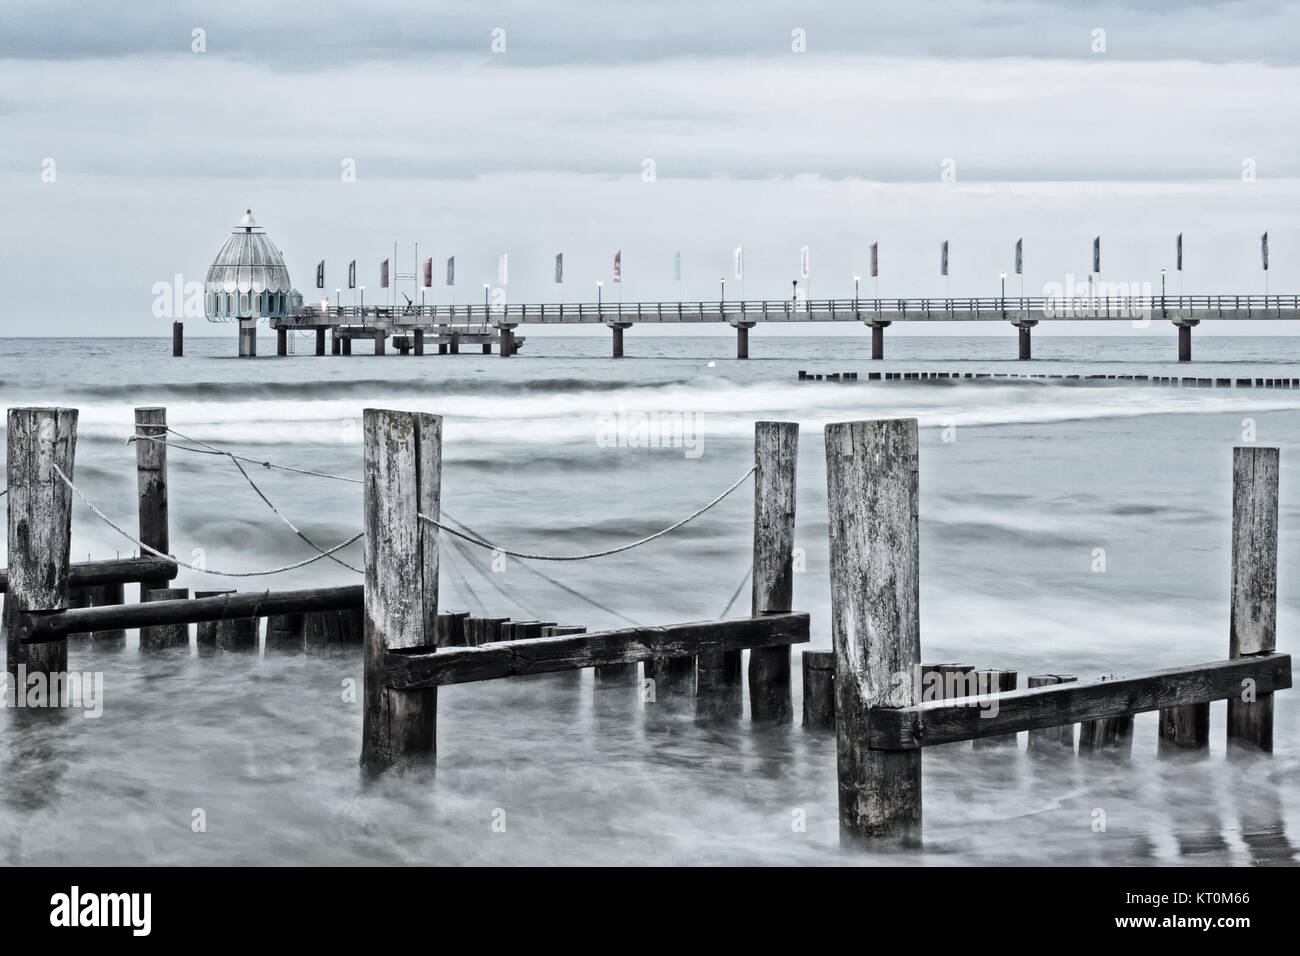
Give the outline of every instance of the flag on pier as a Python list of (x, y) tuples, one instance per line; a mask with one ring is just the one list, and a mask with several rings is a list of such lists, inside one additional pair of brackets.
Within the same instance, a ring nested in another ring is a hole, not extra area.
[(1268, 235), (1266, 231), (1261, 238), (1261, 250), (1263, 270), (1268, 271), (1269, 256), (1268, 247)]
[(1177, 271), (1182, 271), (1183, 267), (1183, 233), (1177, 234), (1176, 249)]
[(943, 240), (941, 248), (941, 275), (946, 277), (949, 273), (949, 241)]
[(455, 276), (455, 261), (454, 256), (447, 258), (446, 269), (446, 278), (445, 282), (446, 286), (454, 286)]
[(381, 288), (389, 288), (389, 260), (385, 259), (381, 264), (381, 279), (380, 284)]
[(673, 263), (674, 281), (681, 282), (681, 255), (680, 251), (675, 251), (673, 259)]
[(355, 259), (350, 262), (348, 269), (348, 289), (356, 289), (356, 261)]
[(321, 260), (318, 264), (316, 272), (316, 288), (321, 289), (325, 289), (325, 261)]
[(613, 281), (617, 283), (621, 282), (621, 250), (619, 250), (614, 257)]
[(1015, 250), (1015, 274), (1023, 274), (1023, 238), (1019, 238), (1016, 243)]
[(801, 248), (800, 257), (800, 277), (805, 279), (809, 278), (810, 273), (809, 268), (809, 246), (806, 245)]
[(878, 242), (874, 242), (871, 247), (871, 277), (878, 277)]
[(1100, 236), (1094, 237), (1093, 250), (1093, 259), (1092, 272), (1096, 274), (1100, 274)]
[(432, 257), (425, 259), (423, 270), (423, 288), (432, 288)]
[(555, 258), (555, 277), (554, 281), (558, 284), (563, 282), (563, 253), (558, 253)]
[(504, 286), (508, 284), (508, 254), (500, 254), (498, 262), (498, 281), (499, 285)]
[(735, 279), (743, 279), (743, 246), (738, 246), (734, 251), (734, 263)]

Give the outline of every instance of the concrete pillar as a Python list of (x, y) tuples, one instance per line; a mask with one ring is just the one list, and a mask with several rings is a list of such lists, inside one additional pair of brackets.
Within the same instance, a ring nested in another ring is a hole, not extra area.
[(342, 339), (342, 346), (343, 354), (349, 356), (352, 354), (352, 339), (349, 337)]
[(611, 327), (613, 335), (612, 344), (612, 357), (617, 358), (624, 357), (623, 327), (616, 325)]
[(1191, 326), (1186, 324), (1178, 324), (1178, 362), (1191, 362)]
[(459, 354), (459, 334), (453, 333), (451, 337), (450, 348), (450, 354)]
[(482, 345), (482, 353), (486, 355), (487, 354), (491, 354), (492, 347), (490, 342), (484, 342)]
[(1025, 325), (1017, 325), (1019, 344), (1019, 360), (1027, 360), (1031, 359), (1031, 326)]
[(742, 324), (737, 326), (737, 359), (748, 359), (749, 355), (748, 340), (748, 335), (749, 331), (748, 327)]
[(287, 356), (287, 329), (281, 328), (276, 329), (277, 352), (277, 356)]
[(341, 348), (342, 342), (336, 331), (331, 337), (331, 351), (333, 355), (340, 355), (342, 350)]
[(884, 322), (871, 322), (872, 348), (872, 353), (871, 358), (874, 360), (883, 360), (884, 340), (883, 335), (884, 329), (890, 323)]
[(374, 331), (374, 355), (384, 355), (386, 352), (386, 338), (385, 333), (381, 330)]
[(500, 337), (500, 351), (499, 353), (501, 357), (510, 357), (513, 351), (513, 330), (503, 327), (499, 329)]
[(183, 322), (174, 320), (172, 329), (173, 333), (173, 357), (183, 357)]
[(315, 356), (325, 356), (325, 328), (319, 328), (315, 330)]
[(448, 344), (445, 342), (439, 342), (438, 347), (438, 354), (443, 355), (448, 354)]
[(417, 329), (413, 331), (414, 343), (414, 354), (417, 356), (424, 356), (424, 333), (422, 329)]
[(239, 357), (256, 357), (256, 321), (248, 322), (241, 320), (239, 330)]

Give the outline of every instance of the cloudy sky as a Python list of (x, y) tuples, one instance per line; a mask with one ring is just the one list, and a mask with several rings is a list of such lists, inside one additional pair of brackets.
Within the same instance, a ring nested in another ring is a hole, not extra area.
[[(1103, 282), (1158, 282), (1162, 266), (1188, 292), (1264, 292), (1258, 236), (1270, 232), (1270, 291), (1300, 292), (1300, 49), (1300, 6), (1278, 2), (1094, 4), (1035, 0), (933, 4), (819, 3), (452, 3), (376, 0), (363, 4), (178, 2), (119, 5), (2, 0), (0, 52), (0, 188), (4, 197), (0, 272), (10, 293), (0, 334), (167, 334), (169, 321), (152, 315), (155, 282), (201, 281), (214, 254), (247, 206), (284, 252), (292, 277), (311, 300), (315, 262), (326, 259), (330, 295), (353, 257), (373, 302), (380, 263), (399, 242), (399, 268), (411, 272), (414, 255), (457, 258), (457, 301), (477, 300), (508, 252), (510, 301), (592, 300), (597, 280), (625, 301), (716, 297), (722, 275), (733, 298), (732, 249), (745, 246), (744, 296), (786, 298), (804, 244), (810, 247), (812, 295), (848, 297), (878, 240), (883, 296), (993, 295), (1023, 235), (1026, 295), (1089, 271), (1092, 236), (1103, 236)], [(1174, 276), (1174, 235), (1185, 233), (1185, 273)], [(950, 240), (950, 280), (938, 275), (941, 240)], [(551, 282), (555, 253), (565, 252), (566, 285)], [(614, 251), (622, 250), (623, 288), (611, 284)], [(672, 253), (681, 250), (684, 280), (673, 281)], [(453, 291), (437, 283), (431, 294), (444, 303)]]

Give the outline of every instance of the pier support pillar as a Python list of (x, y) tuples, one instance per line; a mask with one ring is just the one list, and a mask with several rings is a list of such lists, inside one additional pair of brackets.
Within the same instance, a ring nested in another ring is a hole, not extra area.
[(449, 347), (450, 354), (459, 354), (459, 334), (453, 333), (451, 337), (450, 348)]
[(484, 342), (482, 345), (482, 354), (488, 355), (491, 354), (492, 348), (490, 342)]
[(386, 354), (386, 334), (381, 330), (374, 331), (374, 355), (382, 355)]
[(1018, 320), (1013, 323), (1017, 329), (1019, 349), (1018, 354), (1019, 360), (1028, 360), (1032, 359), (1031, 330), (1037, 324), (1037, 320)]
[(1191, 329), (1198, 324), (1200, 320), (1175, 320), (1174, 324), (1178, 327), (1178, 362), (1191, 362)]
[(872, 351), (871, 358), (874, 360), (882, 360), (884, 357), (884, 343), (883, 332), (891, 323), (887, 321), (878, 322), (874, 321), (870, 323), (871, 331), (871, 347)]
[(319, 328), (315, 330), (315, 356), (325, 356), (325, 328)]
[(277, 351), (277, 356), (283, 357), (287, 355), (287, 329), (281, 328), (276, 329)]
[(239, 357), (255, 357), (257, 340), (256, 319), (252, 320), (241, 320), (239, 326)]
[(502, 326), (499, 330), (499, 351), (500, 357), (510, 357), (513, 353), (513, 329)]
[(183, 344), (184, 337), (183, 326), (183, 322), (174, 320), (172, 328), (172, 339), (173, 357), (182, 357), (184, 349)]
[(331, 336), (331, 353), (334, 355), (340, 355), (342, 341), (336, 331)]
[(737, 334), (737, 359), (748, 359), (749, 355), (749, 327), (743, 323), (736, 326)]
[(624, 357), (624, 338), (623, 334), (624, 330), (621, 326), (612, 326), (612, 357), (617, 358)]
[(352, 354), (352, 340), (349, 336), (342, 340), (342, 354), (349, 356)]
[(414, 345), (414, 354), (417, 356), (424, 356), (424, 333), (422, 329), (417, 329), (413, 331)]
[(438, 355), (446, 355), (448, 351), (448, 344), (445, 342), (439, 342), (438, 347)]

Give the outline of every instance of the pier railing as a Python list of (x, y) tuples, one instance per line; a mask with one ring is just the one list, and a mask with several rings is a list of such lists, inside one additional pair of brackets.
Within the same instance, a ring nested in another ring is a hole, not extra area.
[[(180, 569), (237, 577), (276, 574), (335, 556), (343, 545), (322, 549), (273, 509), (314, 553), (309, 559), (259, 571), (218, 572), (169, 555), (165, 409), (135, 410), (140, 531), (132, 535), (94, 504), (74, 480), (77, 411), (60, 408), (9, 409), (7, 480), (9, 567), (2, 572), (8, 669), (32, 680), (67, 672), (68, 634), (120, 635), (140, 627), (142, 653), (189, 647), (188, 624), (199, 624), (198, 647), (248, 651), (258, 648), (256, 618), (269, 616), (266, 648), (303, 642), (302, 616), (355, 615), (364, 658), (362, 766), (372, 772), (435, 759), (438, 686), (594, 668), (596, 690), (637, 685), (637, 664), (643, 664), (642, 700), (694, 706), (698, 718), (735, 722), (745, 712), (742, 651), (748, 650), (749, 713), (754, 721), (788, 723), (793, 717), (790, 647), (810, 640), (810, 615), (793, 609), (797, 424), (756, 422), (753, 467), (714, 500), (664, 530), (618, 548), (560, 556), (500, 549), (524, 560), (590, 560), (653, 542), (712, 508), (752, 474), (754, 497), (750, 615), (743, 617), (582, 633), (580, 628), (473, 618), (439, 609), (440, 534), (451, 533), (475, 546), (498, 548), (475, 534), (451, 528), (441, 511), (442, 419), (434, 414), (366, 409), (362, 479), (288, 470), (362, 484), (366, 552), (363, 585), (284, 591), (198, 593), (165, 587)], [(1076, 723), (1079, 755), (1131, 753), (1134, 714), (1159, 710), (1162, 750), (1208, 747), (1211, 701), (1226, 700), (1229, 747), (1272, 751), (1274, 693), (1292, 686), (1290, 656), (1276, 652), (1279, 450), (1257, 446), (1234, 447), (1229, 648), (1226, 660), (1092, 680), (1059, 674), (1032, 675), (1021, 690), (1014, 672), (922, 662), (919, 623), (919, 463), (916, 419), (836, 423), (825, 427), (829, 519), (832, 651), (805, 651), (802, 662), (804, 725), (835, 728), (841, 837), (847, 842), (920, 842), (922, 749), (969, 740), (1004, 747), (1025, 730), (1030, 751), (1074, 752)], [(73, 564), (69, 559), (74, 498), (145, 552), (143, 557)], [(228, 456), (242, 472), (245, 459), (191, 438), (186, 450)], [(122, 582), (140, 580), (142, 601), (122, 603)], [(76, 606), (75, 591), (102, 588), (88, 606)]]

